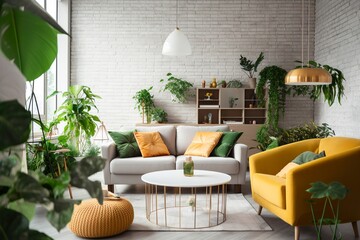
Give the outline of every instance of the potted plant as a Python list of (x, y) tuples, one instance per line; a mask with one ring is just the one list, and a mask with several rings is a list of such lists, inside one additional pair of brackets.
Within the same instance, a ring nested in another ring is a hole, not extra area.
[(151, 111), (155, 106), (153, 101), (153, 97), (155, 97), (149, 92), (151, 91), (153, 87), (151, 86), (150, 88), (146, 89), (139, 90), (138, 93), (137, 91), (133, 97), (133, 99), (136, 101), (135, 106), (142, 115), (142, 123), (145, 123), (144, 118), (146, 114), (146, 119), (148, 124), (151, 123)]
[(152, 109), (152, 120), (158, 123), (166, 123), (168, 121), (167, 118), (167, 113), (162, 108), (156, 107)]
[(226, 88), (227, 86), (227, 82), (225, 80), (221, 80), (218, 85), (221, 85), (222, 88)]
[[(164, 91), (162, 92), (169, 91), (171, 94), (172, 98), (172, 102), (184, 103), (186, 102), (188, 97), (189, 97), (189, 91), (193, 86), (193, 84), (187, 81), (173, 76), (172, 73), (168, 73), (167, 76), (168, 77), (167, 81), (165, 85), (160, 91)], [(165, 82), (165, 80), (161, 78), (160, 82)]]
[(263, 60), (264, 59), (264, 55), (263, 52), (261, 52), (255, 62), (252, 61), (241, 55), (240, 56), (240, 65), (242, 69), (248, 77), (249, 78), (249, 82), (250, 88), (255, 88), (256, 84), (256, 79), (254, 75), (255, 72), (257, 72), (257, 69), (260, 64)]
[[(344, 185), (339, 182), (332, 182), (328, 184), (320, 181), (311, 183), (311, 188), (305, 190), (313, 195), (311, 195), (310, 205), (314, 226), (317, 233), (317, 240), (322, 240), (321, 233), (323, 225), (330, 225), (330, 229), (332, 233), (332, 240), (338, 240), (342, 239), (342, 235), (339, 231), (338, 226), (341, 221), (339, 218), (339, 209), (340, 203), (339, 201), (344, 199), (349, 191)], [(313, 199), (325, 199), (323, 206), (321, 210), (321, 216), (317, 218), (314, 211), (315, 204)], [(331, 212), (331, 217), (325, 217), (325, 213), (327, 209)]]
[(229, 81), (227, 84), (227, 88), (241, 88), (243, 85), (240, 80), (234, 80), (236, 79)]
[[(87, 148), (91, 145), (90, 138), (95, 135), (97, 124), (96, 126), (96, 122), (100, 122), (100, 120), (97, 116), (90, 113), (92, 109), (97, 109), (95, 104), (95, 100), (100, 98), (100, 96), (93, 94), (90, 88), (86, 86), (74, 85), (69, 87), (68, 91), (62, 93), (63, 98), (65, 99), (61, 106), (55, 111), (57, 115), (52, 124), (58, 124), (65, 121), (65, 126), (62, 135), (66, 136), (69, 144), (68, 145), (73, 147), (77, 153), (76, 156), (82, 156)], [(50, 97), (55, 95), (60, 92), (55, 91)]]

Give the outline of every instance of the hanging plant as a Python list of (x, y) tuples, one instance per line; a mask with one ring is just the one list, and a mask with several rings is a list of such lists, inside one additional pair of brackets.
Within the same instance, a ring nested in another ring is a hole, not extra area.
[[(173, 76), (171, 72), (167, 74), (168, 79), (166, 84), (165, 85), (160, 91), (164, 91), (162, 92), (168, 91), (172, 94), (173, 98), (172, 100), (173, 102), (184, 103), (186, 102), (188, 97), (189, 97), (189, 91), (193, 86), (193, 84), (187, 81)], [(160, 82), (164, 82), (166, 80), (162, 79), (161, 78)]]
[[(314, 101), (320, 98), (322, 94), (324, 98), (324, 101), (328, 103), (331, 107), (337, 98), (338, 103), (341, 104), (341, 100), (344, 95), (344, 88), (343, 83), (345, 80), (343, 73), (338, 69), (332, 67), (328, 65), (323, 65), (312, 60), (307, 63), (307, 67), (317, 68), (321, 68), (329, 72), (332, 78), (332, 83), (328, 85), (304, 86), (294, 86), (289, 89), (289, 95), (291, 92), (293, 96), (297, 96), (301, 95), (303, 96), (308, 95)], [(295, 62), (302, 63), (300, 60)], [(297, 66), (296, 68), (301, 68), (301, 66)]]
[(286, 86), (284, 81), (287, 71), (277, 66), (267, 66), (260, 72), (259, 77), (259, 81), (256, 87), (256, 95), (259, 101), (259, 107), (265, 107), (266, 100), (265, 99), (265, 88), (268, 84), (268, 101), (267, 118), (266, 122), (270, 127), (275, 129), (278, 128), (279, 114), (280, 112), (284, 113), (285, 108), (286, 92)]

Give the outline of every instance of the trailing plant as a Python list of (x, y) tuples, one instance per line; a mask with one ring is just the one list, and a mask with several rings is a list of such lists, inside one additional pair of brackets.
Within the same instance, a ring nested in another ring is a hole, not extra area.
[(285, 109), (286, 91), (286, 86), (284, 81), (287, 73), (285, 70), (277, 66), (267, 66), (260, 72), (259, 76), (259, 80), (256, 87), (256, 95), (259, 101), (258, 104), (259, 107), (265, 107), (266, 100), (265, 99), (265, 87), (268, 86), (268, 97), (267, 118), (266, 122), (270, 128), (274, 129), (278, 128), (279, 112), (284, 113)]
[(138, 93), (137, 91), (133, 97), (133, 99), (136, 101), (134, 109), (138, 109), (139, 113), (142, 114), (143, 118), (143, 124), (144, 122), (144, 115), (146, 115), (147, 123), (150, 123), (151, 121), (151, 111), (155, 106), (153, 100), (154, 96), (149, 92), (151, 91), (153, 87), (151, 86), (150, 88), (146, 89), (139, 90)]
[(321, 125), (317, 125), (313, 122), (309, 122), (311, 123), (306, 123), (292, 128), (286, 129), (279, 128), (275, 129), (270, 129), (268, 125), (264, 124), (257, 132), (256, 136), (256, 140), (258, 143), (258, 149), (262, 150), (262, 151), (271, 149), (275, 147), (291, 143), (308, 139), (317, 138), (324, 138), (334, 136), (335, 134), (334, 130), (330, 128), (329, 124), (323, 123)]
[[(167, 77), (168, 77), (167, 81), (165, 85), (160, 91), (164, 91), (162, 92), (168, 91), (172, 94), (173, 98), (172, 99), (173, 102), (181, 103), (185, 103), (190, 94), (189, 91), (193, 86), (193, 84), (185, 80), (183, 80), (172, 75), (172, 73), (167, 73)], [(160, 82), (165, 82), (165, 80), (161, 78)]]
[(160, 123), (165, 123), (169, 120), (167, 120), (167, 115), (166, 111), (161, 108), (157, 107), (156, 107), (152, 109), (152, 120), (157, 122)]
[[(329, 72), (332, 78), (331, 84), (327, 85), (303, 86), (294, 86), (289, 89), (289, 94), (292, 94), (293, 96), (302, 95), (308, 95), (314, 101), (320, 98), (321, 94), (324, 98), (324, 100), (330, 106), (337, 100), (339, 104), (341, 104), (341, 100), (344, 95), (344, 88), (343, 83), (345, 80), (343, 73), (339, 69), (332, 67), (328, 65), (323, 65), (314, 61), (310, 61), (307, 63), (307, 67), (317, 68), (321, 68)], [(297, 66), (297, 68), (301, 68), (301, 66)], [(302, 61), (296, 61), (300, 63)]]
[[(332, 233), (332, 240), (338, 240), (342, 239), (342, 235), (338, 230), (338, 226), (340, 222), (339, 216), (340, 206), (340, 200), (345, 198), (349, 190), (342, 184), (338, 182), (332, 182), (328, 184), (319, 181), (317, 182), (311, 183), (311, 188), (307, 189), (306, 191), (312, 194), (310, 199), (325, 199), (323, 207), (321, 213), (321, 217), (316, 217), (314, 209), (314, 200), (310, 200), (310, 205), (314, 226), (317, 233), (317, 240), (322, 240), (321, 233), (323, 225), (329, 225), (330, 229)], [(331, 217), (325, 216), (325, 213), (327, 209), (331, 212)]]
[[(69, 145), (73, 146), (78, 153), (77, 156), (82, 156), (86, 148), (91, 144), (90, 140), (92, 136), (94, 136), (97, 127), (96, 122), (100, 122), (99, 117), (90, 113), (93, 109), (97, 109), (95, 104), (95, 100), (101, 98), (100, 96), (93, 94), (90, 88), (86, 86), (75, 85), (69, 87), (68, 91), (63, 92), (61, 96), (65, 99), (62, 104), (55, 112), (57, 116), (53, 121), (53, 124), (58, 124), (65, 121), (65, 126), (62, 134), (67, 137)], [(55, 91), (50, 97), (60, 93), (60, 92)]]
[(240, 56), (240, 65), (242, 69), (249, 78), (254, 78), (254, 73), (257, 72), (257, 69), (260, 64), (263, 60), (264, 59), (264, 55), (263, 52), (261, 52), (255, 62), (254, 64), (253, 61), (248, 59), (245, 57), (241, 55)]

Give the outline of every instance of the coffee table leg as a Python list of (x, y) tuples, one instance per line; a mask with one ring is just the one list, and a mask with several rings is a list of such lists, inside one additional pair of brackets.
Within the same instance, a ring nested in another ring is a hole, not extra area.
[(182, 221), (181, 216), (181, 187), (179, 187), (179, 228), (181, 228), (181, 219)]
[(156, 197), (155, 201), (156, 209), (156, 223), (158, 226), (158, 189), (157, 191), (158, 186), (156, 185), (155, 184), (155, 189)]
[(194, 188), (195, 202), (194, 217), (194, 228), (196, 228), (196, 220), (197, 206), (197, 188)]

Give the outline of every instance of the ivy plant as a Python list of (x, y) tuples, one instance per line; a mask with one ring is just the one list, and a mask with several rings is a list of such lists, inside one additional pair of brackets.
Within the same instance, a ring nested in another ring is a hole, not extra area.
[[(190, 94), (189, 95), (189, 91), (193, 86), (193, 84), (185, 80), (183, 80), (172, 75), (172, 73), (167, 73), (167, 78), (165, 86), (159, 91), (169, 91), (172, 95), (172, 101), (174, 102), (181, 103), (185, 103)], [(161, 78), (160, 82), (165, 82), (165, 80)]]
[(266, 122), (270, 127), (274, 129), (278, 128), (279, 113), (284, 113), (285, 109), (286, 93), (287, 93), (286, 88), (285, 82), (284, 82), (287, 71), (277, 66), (267, 66), (261, 71), (259, 75), (259, 79), (256, 88), (256, 95), (259, 101), (259, 107), (265, 107), (266, 102), (265, 97), (265, 87), (268, 86), (268, 101), (267, 118)]

